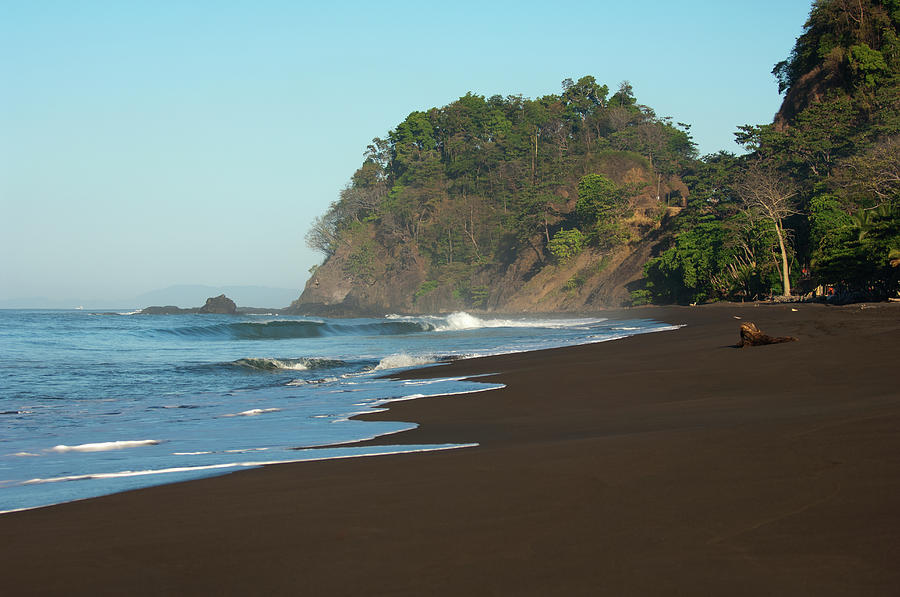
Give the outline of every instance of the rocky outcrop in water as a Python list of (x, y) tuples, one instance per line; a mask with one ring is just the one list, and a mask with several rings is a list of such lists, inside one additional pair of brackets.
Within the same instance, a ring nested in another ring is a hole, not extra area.
[[(175, 306), (151, 306), (140, 310), (140, 314), (154, 315), (193, 314), (237, 314), (244, 310), (239, 310), (234, 301), (222, 294), (218, 296), (208, 298), (204, 306), (193, 308), (182, 308)], [(257, 311), (249, 307), (246, 311)]]
[(199, 313), (224, 314), (235, 314), (237, 310), (235, 302), (227, 297), (223, 294), (215, 297), (211, 297), (207, 299), (205, 305), (198, 310)]
[(171, 305), (166, 306), (150, 306), (140, 310), (138, 314), (155, 315), (188, 314), (199, 312), (199, 308), (192, 308), (186, 309)]

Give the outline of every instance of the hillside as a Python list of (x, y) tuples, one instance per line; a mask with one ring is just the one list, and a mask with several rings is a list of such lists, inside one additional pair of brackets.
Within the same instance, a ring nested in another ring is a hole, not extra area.
[(660, 303), (764, 298), (779, 294), (786, 297), (816, 295), (830, 301), (881, 300), (898, 296), (900, 285), (900, 30), (900, 4), (895, 0), (819, 0), (814, 3), (803, 31), (789, 57), (772, 70), (786, 98), (771, 124), (741, 126), (735, 136), (750, 153), (739, 157), (727, 154), (704, 157), (691, 181), (692, 195), (687, 208), (672, 222), (669, 246), (646, 265), (644, 286), (633, 298)]
[(590, 76), (563, 81), (562, 93), (529, 100), (517, 95), (485, 97), (468, 94), (445, 107), (412, 113), (383, 139), (374, 138), (359, 169), (326, 214), (316, 220), (306, 240), (326, 256), (291, 311), (326, 314), (447, 311), (457, 309), (568, 311), (647, 303), (678, 303), (820, 296), (832, 301), (879, 300), (898, 296), (900, 278), (900, 4), (897, 0), (817, 0), (790, 56), (772, 69), (785, 100), (771, 123), (739, 126), (735, 136), (748, 152), (740, 156), (724, 152), (698, 158), (686, 124), (672, 122), (637, 102), (627, 81), (614, 93)]
[(636, 101), (627, 82), (609, 97), (608, 88), (588, 76), (563, 82), (563, 93), (533, 100), (515, 96), (485, 98), (469, 94), (445, 107), (411, 114), (383, 139), (374, 139), (365, 160), (329, 211), (315, 222), (307, 241), (326, 256), (291, 309), (296, 312), (342, 314), (365, 312), (429, 312), (459, 309), (518, 310), (581, 310), (629, 303), (629, 284), (641, 278), (643, 263), (653, 254), (664, 221), (686, 203), (689, 192), (681, 177), (696, 156), (687, 125), (676, 125)]

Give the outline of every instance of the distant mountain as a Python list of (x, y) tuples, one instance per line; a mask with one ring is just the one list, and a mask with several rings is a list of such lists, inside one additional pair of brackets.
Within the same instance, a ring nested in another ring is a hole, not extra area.
[(216, 286), (194, 285), (177, 285), (141, 294), (132, 300), (136, 306), (143, 307), (154, 305), (172, 305), (185, 308), (203, 305), (207, 298), (223, 294), (234, 300), (237, 305), (243, 307), (257, 307), (280, 308), (288, 305), (300, 295), (299, 289), (274, 288), (258, 286)]

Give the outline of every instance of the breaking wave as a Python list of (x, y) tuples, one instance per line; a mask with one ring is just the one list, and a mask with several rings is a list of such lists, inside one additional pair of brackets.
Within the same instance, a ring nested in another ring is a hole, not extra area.
[(161, 442), (157, 440), (128, 440), (124, 441), (119, 441), (92, 443), (88, 443), (74, 446), (62, 445), (58, 445), (48, 450), (56, 453), (78, 452), (97, 452), (117, 450), (136, 447), (152, 445), (156, 445)]
[(400, 335), (423, 332), (435, 329), (429, 323), (403, 320), (399, 321), (393, 320), (362, 323), (339, 323), (305, 320), (277, 320), (260, 322), (235, 322), (167, 329), (161, 331), (172, 335), (196, 338), (249, 340), (267, 340), (309, 338), (336, 336)]
[(392, 355), (382, 358), (378, 364), (373, 368), (373, 371), (378, 371), (390, 369), (414, 367), (434, 363), (439, 360), (432, 357), (416, 356), (403, 353)]
[(226, 414), (221, 416), (226, 417), (249, 416), (257, 416), (263, 414), (282, 411), (280, 408), (266, 408), (264, 409), (256, 408), (232, 414)]
[(337, 368), (346, 365), (345, 361), (332, 359), (296, 358), (292, 359), (288, 358), (283, 359), (271, 358), (242, 358), (227, 364), (234, 366), (260, 371), (305, 370)]
[(521, 319), (481, 318), (466, 312), (460, 311), (449, 315), (433, 316), (412, 316), (388, 315), (384, 320), (349, 320), (345, 321), (289, 320), (282, 319), (258, 321), (221, 322), (211, 324), (162, 329), (157, 331), (165, 334), (193, 338), (240, 340), (263, 340), (296, 339), (341, 336), (390, 336), (414, 334), (425, 332), (442, 332), (472, 330), (484, 328), (542, 328), (555, 329), (576, 328), (595, 325), (606, 320), (605, 318), (565, 319)]
[(579, 318), (525, 319), (481, 318), (463, 311), (443, 316), (425, 316), (421, 317), (394, 315), (388, 315), (387, 319), (395, 321), (417, 322), (432, 331), (441, 332), (471, 330), (485, 328), (538, 328), (555, 329), (578, 328), (595, 325), (607, 320), (607, 318)]

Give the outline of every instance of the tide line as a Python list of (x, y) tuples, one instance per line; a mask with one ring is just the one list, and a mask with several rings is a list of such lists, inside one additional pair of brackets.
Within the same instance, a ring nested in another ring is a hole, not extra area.
[[(20, 485), (30, 485), (85, 480), (120, 478), (184, 472), (189, 472), (235, 468), (247, 468), (280, 464), (307, 462), (391, 455), (448, 450), (477, 447), (478, 443), (470, 443), (466, 444), (459, 444), (407, 449), (400, 449), (384, 452), (374, 452), (359, 454), (353, 454), (282, 460), (241, 462), (236, 462), (188, 467), (173, 467), (162, 469), (155, 469), (136, 471), (122, 471), (114, 473), (97, 473), (46, 478), (37, 478), (24, 481)], [(9, 511), (0, 511), (1, 515)]]

